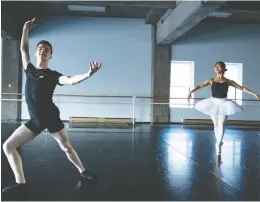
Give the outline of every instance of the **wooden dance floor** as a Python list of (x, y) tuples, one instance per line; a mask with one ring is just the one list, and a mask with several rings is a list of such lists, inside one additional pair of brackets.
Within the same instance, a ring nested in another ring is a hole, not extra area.
[[(192, 126), (187, 127), (179, 126), (155, 126), (143, 125), (136, 127), (134, 133), (131, 128), (92, 128), (86, 127), (68, 128), (70, 139), (86, 168), (96, 173), (98, 177), (98, 183), (81, 182), (77, 169), (71, 163), (48, 132), (44, 132), (35, 139), (19, 149), (23, 159), (25, 174), (29, 187), (28, 196), (5, 196), (2, 200), (58, 201), (73, 200), (123, 200), (214, 200), (260, 200), (260, 128), (227, 128), (223, 146), (221, 159), (217, 158), (215, 152), (215, 141), (212, 127)], [(14, 184), (14, 178), (6, 158), (2, 150), (2, 187)], [(8, 137), (20, 124), (12, 123), (2, 123), (2, 144)]]

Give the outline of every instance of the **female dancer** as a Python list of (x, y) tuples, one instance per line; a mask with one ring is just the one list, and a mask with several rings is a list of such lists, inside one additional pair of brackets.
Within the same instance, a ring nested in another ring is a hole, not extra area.
[(194, 92), (206, 86), (211, 85), (212, 96), (209, 98), (200, 101), (195, 104), (195, 109), (207, 115), (211, 116), (214, 126), (214, 131), (217, 142), (216, 145), (216, 149), (217, 155), (221, 155), (221, 148), (223, 144), (224, 130), (225, 124), (227, 117), (236, 113), (241, 112), (243, 108), (239, 105), (233, 101), (227, 99), (228, 90), (229, 86), (231, 86), (256, 97), (256, 99), (260, 100), (260, 95), (253, 92), (245, 87), (239, 85), (234, 81), (228, 79), (224, 77), (225, 71), (227, 71), (225, 63), (220, 61), (215, 64), (214, 70), (216, 74), (216, 77), (207, 80), (203, 82), (192, 90), (190, 92), (187, 97), (189, 99)]
[(2, 192), (16, 191), (14, 193), (21, 193), (26, 187), (26, 181), (24, 175), (21, 157), (15, 148), (30, 141), (47, 128), (59, 145), (60, 147), (65, 153), (67, 157), (76, 167), (83, 178), (91, 180), (95, 180), (96, 176), (85, 169), (80, 160), (76, 152), (70, 142), (67, 132), (64, 127), (64, 125), (60, 118), (59, 110), (52, 101), (53, 92), (57, 84), (60, 85), (70, 84), (71, 85), (76, 84), (92, 76), (95, 72), (99, 70), (101, 66), (99, 62), (90, 63), (90, 68), (89, 72), (81, 75), (77, 75), (69, 77), (65, 76), (58, 72), (48, 68), (48, 63), (52, 56), (53, 51), (52, 46), (48, 41), (41, 41), (37, 44), (36, 51), (37, 63), (36, 67), (30, 62), (29, 47), (28, 33), (35, 25), (35, 19), (24, 23), (20, 49), (22, 57), (22, 61), (26, 75), (25, 95), (29, 113), (30, 115), (30, 120), (15, 130), (13, 134), (9, 137), (3, 145), (3, 150), (7, 157), (8, 161), (15, 176), (16, 183), (12, 186), (3, 189)]

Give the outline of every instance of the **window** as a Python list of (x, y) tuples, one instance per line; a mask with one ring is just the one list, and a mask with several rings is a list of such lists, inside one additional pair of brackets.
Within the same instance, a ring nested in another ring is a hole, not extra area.
[[(240, 85), (242, 85), (242, 81), (243, 67), (242, 63), (224, 63), (226, 64), (226, 68), (228, 69), (225, 74), (225, 77), (229, 79), (233, 80)], [(239, 90), (234, 88), (235, 87), (229, 87), (228, 98), (229, 99), (231, 99), (237, 103), (237, 104), (242, 105), (242, 96), (243, 92)]]
[[(192, 107), (194, 103), (194, 99), (187, 100), (186, 98), (190, 90), (194, 88), (194, 62), (190, 61), (172, 61), (171, 64), (171, 68), (170, 89), (170, 98), (174, 98), (175, 99), (170, 99), (170, 107), (175, 108), (187, 108)], [(192, 93), (192, 97), (193, 99), (193, 95)]]

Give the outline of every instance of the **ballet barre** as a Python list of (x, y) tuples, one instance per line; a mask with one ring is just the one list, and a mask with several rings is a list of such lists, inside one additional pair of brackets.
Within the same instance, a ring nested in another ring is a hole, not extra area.
[[(58, 97), (56, 96), (63, 97), (83, 97), (100, 98), (131, 98), (136, 97), (134, 98), (152, 99), (162, 99), (160, 100), (168, 99), (166, 100), (173, 99), (180, 99), (187, 100), (187, 98), (179, 97), (175, 97), (157, 96), (142, 96), (134, 95), (136, 96), (130, 95), (102, 95), (78, 94), (53, 94), (54, 97)], [(25, 96), (25, 94), (23, 93), (1, 93), (2, 95), (17, 96)], [(250, 101), (255, 102), (253, 101), (258, 101), (260, 100), (252, 99), (240, 99), (235, 98), (229, 100), (235, 100)], [(199, 97), (193, 98), (193, 97), (189, 99), (192, 100), (198, 100), (205, 99), (205, 97)]]
[[(144, 106), (145, 105), (153, 106), (154, 105), (168, 105), (170, 109), (172, 105), (175, 106), (180, 106), (176, 108), (181, 108), (181, 106), (187, 106), (184, 108), (190, 108), (194, 107), (195, 103), (190, 103), (190, 100), (197, 100), (206, 99), (204, 98), (198, 98), (191, 97), (188, 101), (187, 98), (179, 97), (173, 97), (153, 96), (155, 97), (149, 96), (144, 96), (122, 95), (99, 95), (79, 94), (54, 94), (53, 96), (53, 100), (59, 107), (62, 102), (62, 104), (67, 103), (90, 104), (99, 104), (110, 105), (114, 104), (119, 105), (132, 105), (132, 123), (133, 127), (135, 125), (136, 115), (136, 106), (140, 105)], [(129, 99), (132, 101), (102, 101), (98, 100), (94, 101), (74, 100), (65, 100), (61, 101), (61, 98), (65, 98), (65, 97), (85, 99), (83, 98), (113, 98), (118, 99), (122, 98), (125, 99)], [(3, 101), (20, 102), (22, 103), (25, 102), (25, 94), (21, 93), (2, 93), (2, 96), (16, 96), (20, 97), (18, 99), (8, 98), (4, 98), (0, 99)], [(254, 102), (259, 100), (251, 99), (230, 99), (233, 100), (240, 100), (248, 102)], [(187, 102), (185, 103), (171, 103), (170, 100), (187, 100)], [(146, 102), (141, 102), (138, 100), (143, 99), (150, 100)], [(254, 106), (244, 105), (242, 106), (251, 107), (260, 107), (260, 106)]]

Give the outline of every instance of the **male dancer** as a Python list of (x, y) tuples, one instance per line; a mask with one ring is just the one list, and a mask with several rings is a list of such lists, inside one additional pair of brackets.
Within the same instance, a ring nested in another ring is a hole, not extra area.
[(3, 150), (7, 157), (8, 161), (15, 176), (16, 183), (12, 186), (4, 188), (2, 192), (18, 191), (19, 192), (23, 190), (26, 186), (26, 182), (23, 169), (21, 157), (20, 156), (16, 149), (19, 146), (28, 142), (34, 138), (46, 128), (48, 129), (68, 158), (76, 167), (83, 178), (91, 180), (95, 180), (96, 176), (85, 169), (80, 160), (76, 152), (70, 142), (67, 132), (64, 127), (64, 125), (60, 118), (59, 110), (53, 102), (52, 98), (56, 85), (73, 85), (91, 77), (96, 72), (101, 68), (101, 63), (95, 62), (90, 63), (90, 70), (86, 73), (69, 77), (63, 75), (56, 71), (49, 69), (48, 63), (52, 56), (53, 51), (52, 46), (48, 41), (43, 40), (38, 43), (36, 51), (37, 63), (36, 67), (30, 62), (28, 33), (36, 24), (35, 19), (28, 21), (24, 24), (20, 48), (24, 70), (26, 74), (26, 78), (25, 95), (30, 117), (30, 120), (16, 129), (13, 134), (9, 137), (3, 145)]

